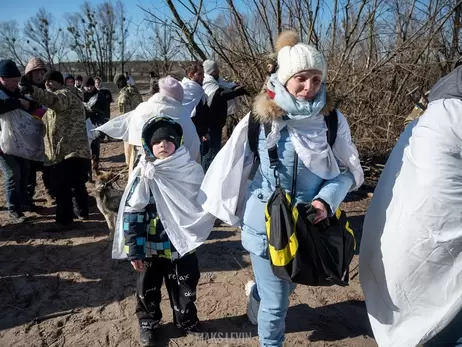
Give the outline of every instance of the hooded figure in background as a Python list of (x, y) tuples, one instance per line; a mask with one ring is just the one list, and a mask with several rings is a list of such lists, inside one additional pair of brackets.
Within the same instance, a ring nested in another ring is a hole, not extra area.
[(415, 120), (406, 128), (392, 152), (378, 183), (365, 217), (360, 255), (360, 279), (372, 328), (379, 347), (406, 347), (421, 344), (428, 346), (457, 346), (462, 344), (462, 254), (462, 221), (461, 217), (462, 203), (462, 158), (460, 154), (462, 145), (462, 67), (458, 67), (435, 85), (429, 95), (429, 105), (419, 120)]
[[(55, 195), (52, 189), (50, 174), (48, 167), (44, 166), (42, 161), (32, 161), (31, 159), (27, 190), (29, 196), (30, 208), (35, 208), (33, 200), (37, 182), (37, 172), (42, 170), (42, 178), (45, 188), (45, 197), (48, 203), (53, 204), (55, 203)], [(47, 67), (44, 61), (39, 58), (35, 57), (30, 59), (25, 68), (25, 75), (32, 83), (34, 85), (41, 89), (45, 89), (45, 84), (44, 77), (47, 71)], [(35, 116), (41, 119), (47, 110), (45, 106), (38, 105), (38, 107), (32, 112)]]

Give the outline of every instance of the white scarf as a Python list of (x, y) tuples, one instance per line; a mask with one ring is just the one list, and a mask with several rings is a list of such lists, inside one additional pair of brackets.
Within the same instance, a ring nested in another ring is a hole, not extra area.
[(350, 129), (343, 115), (337, 110), (338, 120), (338, 128), (336, 140), (332, 147), (328, 144), (326, 135), (327, 129), (324, 116), (321, 112), (326, 102), (326, 89), (323, 85), (313, 101), (302, 101), (292, 96), (278, 80), (274, 74), (268, 82), (268, 88), (275, 93), (274, 102), (286, 112), (284, 118), (272, 121), (272, 129), (267, 139), (268, 149), (277, 144), (280, 138), (280, 131), (287, 126), (289, 137), (297, 154), (308, 169), (318, 176), (326, 180), (332, 179), (341, 173), (340, 165), (349, 169), (355, 177), (355, 181), (363, 183), (363, 170), (354, 170), (361, 167), (357, 150), (351, 140)]
[(204, 104), (207, 100), (207, 96), (204, 91), (204, 90), (200, 84), (185, 77), (181, 82), (184, 92), (183, 106), (191, 117), (192, 119), (196, 113), (196, 108), (198, 104), (202, 101)]
[(211, 75), (205, 74), (203, 84), (203, 88), (206, 94), (207, 94), (209, 104), (211, 102), (215, 92), (220, 88), (220, 86), (217, 80), (213, 77)]
[(312, 117), (306, 122), (297, 122), (296, 126), (291, 125), (291, 120), (284, 120), (280, 119), (272, 121), (272, 126), (271, 131), (267, 138), (267, 146), (270, 148), (277, 144), (281, 136), (280, 131), (287, 126), (290, 139), (296, 152), (306, 167), (315, 174), (322, 178), (327, 180), (338, 176), (341, 172), (336, 159), (344, 166), (348, 168), (350, 161), (353, 167), (359, 165), (359, 156), (355, 147), (348, 143), (337, 137), (332, 150), (327, 141), (327, 127), (323, 115), (319, 115)]
[[(198, 163), (192, 160), (187, 149), (182, 145), (171, 157), (164, 159), (158, 159), (154, 161), (149, 161), (143, 156), (131, 176), (124, 193), (119, 210), (116, 234), (114, 239), (113, 258), (119, 259), (124, 257), (123, 251), (124, 247), (123, 236), (123, 211), (130, 212), (142, 211), (149, 203), (151, 193), (154, 198), (159, 217), (170, 240), (181, 256), (199, 247), (208, 237), (214, 225), (215, 217), (205, 212), (197, 201), (197, 197), (204, 175), (202, 168)], [(141, 177), (128, 202), (129, 207), (125, 208), (128, 194), (132, 188), (135, 177)]]
[[(202, 205), (205, 210), (229, 224), (237, 226), (241, 219), (248, 187), (248, 179), (253, 163), (253, 154), (249, 149), (247, 134), (248, 130), (249, 113), (238, 124), (234, 130), (232, 135), (225, 145), (217, 155), (208, 170), (201, 187), (201, 192), (198, 196), (198, 200)], [(334, 154), (340, 161), (340, 157), (344, 158), (347, 168), (352, 174), (355, 180), (349, 191), (355, 190), (361, 186), (363, 182), (363, 171), (357, 156), (357, 152), (356, 148), (352, 142), (348, 125), (343, 115), (339, 112), (338, 120), (339, 124), (336, 144), (339, 144), (338, 148), (334, 145)]]

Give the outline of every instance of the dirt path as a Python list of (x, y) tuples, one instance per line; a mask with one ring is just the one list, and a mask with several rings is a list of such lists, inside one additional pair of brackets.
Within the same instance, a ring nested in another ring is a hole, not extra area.
[[(138, 331), (134, 313), (135, 273), (126, 261), (115, 261), (111, 259), (106, 225), (98, 210), (93, 206), (89, 221), (78, 222), (73, 230), (60, 231), (55, 228), (53, 221), (54, 208), (39, 198), (37, 203), (42, 209), (37, 213), (29, 213), (29, 223), (19, 226), (7, 225), (5, 212), (0, 213), (0, 330), (0, 347), (45, 347), (68, 346), (73, 347), (116, 346), (120, 347), (137, 346)], [(172, 317), (165, 290), (163, 296), (164, 325), (159, 346), (258, 346), (257, 330), (245, 319), (246, 299), (243, 286), (252, 276), (249, 256), (241, 247), (239, 230), (228, 228), (216, 228), (207, 243), (197, 250), (202, 274), (198, 290), (198, 314), (211, 338), (229, 338), (204, 341), (182, 336), (171, 323)], [(353, 279), (349, 288), (316, 288), (299, 286), (292, 296), (287, 319), (286, 346), (338, 346), (361, 347), (376, 346), (371, 333), (358, 280), (356, 258), (351, 266)], [(103, 168), (121, 169), (123, 165), (123, 146), (120, 141), (102, 144)], [(360, 226), (367, 200), (345, 204), (355, 227)], [(5, 206), (3, 184), (0, 189), (0, 206)], [(39, 177), (38, 197), (43, 193), (43, 186)], [(89, 184), (88, 188), (91, 193), (95, 186)]]

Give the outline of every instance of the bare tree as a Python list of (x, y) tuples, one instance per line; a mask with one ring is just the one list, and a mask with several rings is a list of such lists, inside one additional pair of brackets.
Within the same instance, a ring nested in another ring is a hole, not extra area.
[(41, 57), (50, 65), (61, 64), (65, 58), (68, 52), (67, 45), (64, 44), (67, 34), (59, 27), (55, 23), (52, 14), (41, 7), (36, 15), (30, 18), (26, 23), (24, 29), (24, 34), (27, 44), (26, 49), (30, 55)]
[(21, 31), (16, 21), (10, 21), (6, 22), (0, 22), (0, 56), (5, 59), (13, 59), (24, 69), (27, 62), (27, 55), (24, 48), (24, 42)]
[(165, 25), (150, 23), (147, 27), (140, 43), (140, 46), (143, 53), (143, 57), (147, 60), (152, 62), (152, 70), (159, 75), (165, 75), (172, 71), (176, 58), (178, 58), (182, 51), (181, 44), (178, 40), (174, 40), (176, 35)]
[(88, 1), (81, 6), (81, 12), (72, 14), (67, 17), (68, 26), (67, 29), (71, 37), (70, 43), (70, 47), (76, 54), (80, 62), (83, 63), (85, 71), (88, 75), (98, 75), (105, 79), (112, 79), (120, 66), (123, 70), (126, 63), (133, 55), (135, 50), (129, 51), (129, 46), (128, 39), (129, 31), (125, 8), (122, 2), (118, 1), (114, 6), (111, 2), (105, 2), (96, 6), (91, 5)]
[(171, 12), (171, 17), (159, 16), (154, 9), (144, 8), (148, 20), (166, 26), (193, 55), (202, 59), (213, 57), (219, 60), (223, 71), (229, 78), (245, 83), (250, 90), (258, 91), (264, 78), (263, 63), (265, 55), (273, 50), (275, 37), (283, 29), (294, 29), (302, 40), (315, 46), (326, 54), (329, 71), (328, 78), (329, 91), (338, 96), (342, 110), (348, 115), (352, 128), (352, 133), (361, 147), (369, 151), (385, 151), (390, 149), (402, 128), (402, 121), (413, 106), (416, 96), (412, 91), (427, 90), (442, 74), (446, 73), (461, 54), (460, 39), (462, 4), (459, 0), (429, 0), (424, 2), (416, 0), (336, 0), (330, 2), (319, 0), (243, 0), (245, 7), (237, 7), (235, 0), (226, 0), (217, 4), (198, 0), (161, 0)]
[(124, 5), (122, 1), (118, 0), (115, 6), (115, 11), (117, 15), (117, 29), (116, 29), (118, 44), (118, 54), (117, 59), (120, 63), (121, 67), (121, 71), (125, 71), (125, 66), (126, 62), (132, 58), (136, 51), (135, 49), (130, 50), (128, 41), (129, 35), (129, 22), (126, 17), (126, 10)]

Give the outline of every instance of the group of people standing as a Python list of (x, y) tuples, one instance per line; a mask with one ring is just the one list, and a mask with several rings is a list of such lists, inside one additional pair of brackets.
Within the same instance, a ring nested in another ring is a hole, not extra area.
[[(89, 198), (85, 183), (92, 180), (92, 172), (99, 170), (100, 144), (100, 135), (87, 130), (103, 124), (110, 119), (110, 109), (113, 99), (110, 90), (102, 87), (101, 77), (64, 76), (58, 71), (51, 69), (40, 58), (32, 58), (28, 63), (23, 76), (12, 60), (0, 60), (0, 132), (2, 139), (0, 145), (0, 166), (4, 175), (9, 219), (13, 223), (21, 223), (25, 221), (24, 211), (35, 210), (34, 200), (37, 172), (42, 170), (42, 176), (46, 191), (45, 196), (50, 203), (56, 203), (56, 221), (59, 226), (70, 226), (75, 219), (88, 219)], [(136, 93), (138, 105), (142, 100), (135, 87), (129, 85), (125, 75), (120, 74), (115, 77), (115, 82), (119, 89), (119, 108), (123, 110), (126, 106), (134, 108), (132, 95)], [(29, 137), (34, 137), (36, 142), (41, 149), (41, 155), (28, 156), (27, 143), (21, 143), (15, 134), (31, 132), (31, 128), (35, 129)]]
[[(247, 315), (251, 323), (257, 325), (261, 347), (283, 347), (290, 296), (296, 285), (273, 274), (264, 209), (277, 186), (292, 194), (293, 203), (307, 205), (315, 211), (314, 224), (333, 216), (348, 192), (360, 187), (364, 179), (358, 152), (352, 140), (346, 117), (339, 111), (326, 85), (327, 64), (321, 52), (312, 46), (300, 42), (295, 32), (282, 32), (267, 66), (270, 75), (261, 93), (255, 97), (251, 111), (239, 123), (222, 149), (222, 132), (227, 116), (235, 110), (234, 98), (247, 94), (245, 88), (221, 79), (218, 63), (208, 60), (187, 66), (185, 78), (180, 82), (169, 76), (158, 80), (159, 91), (144, 103), (125, 76), (117, 75), (114, 81), (120, 91), (119, 106), (122, 115), (99, 126), (96, 130), (126, 142), (127, 161), (132, 170), (120, 207), (112, 254), (116, 259), (127, 258), (137, 272), (137, 313), (141, 346), (155, 346), (162, 313), (160, 309), (162, 283), (165, 278), (175, 324), (187, 334), (203, 333), (195, 304), (200, 273), (195, 250), (207, 239), (216, 218), (242, 229), (242, 245), (249, 252), (255, 281), (249, 281), (243, 290), (247, 298)], [(460, 230), (462, 202), (458, 188), (462, 186), (461, 169), (462, 67), (458, 67), (436, 85), (429, 94), (429, 103), (423, 115), (408, 126), (391, 154), (366, 215), (360, 257), (361, 284), (365, 294), (368, 312), (378, 344), (385, 347), (414, 346), (424, 342), (429, 346), (458, 346), (462, 340), (460, 325), (462, 314), (461, 288), (462, 234)], [(85, 186), (90, 158), (97, 161), (98, 145), (89, 145), (85, 119), (97, 124), (106, 120), (94, 113), (99, 96), (94, 78), (86, 78), (73, 85), (59, 73), (36, 65), (23, 76), (11, 60), (0, 61), (0, 123), (2, 134), (8, 129), (7, 120), (18, 110), (40, 118), (44, 125), (44, 163), (52, 183), (49, 190), (56, 195), (58, 224), (68, 225), (77, 217), (88, 217), (88, 195)], [(5, 174), (10, 217), (21, 222), (23, 208), (28, 202), (27, 188), (29, 161), (8, 153), (1, 144), (0, 163)], [(252, 117), (259, 123), (256, 151), (250, 150), (249, 122)], [(335, 113), (337, 119), (335, 142), (329, 142), (326, 116)]]
[[(299, 42), (296, 33), (286, 31), (277, 40), (276, 64), (274, 54), (267, 68), (271, 75), (264, 90), (255, 99), (251, 112), (241, 120), (222, 149), (222, 130), (236, 97), (247, 94), (245, 88), (221, 79), (218, 63), (208, 60), (187, 66), (185, 78), (180, 83), (170, 76), (159, 80), (159, 92), (131, 112), (116, 118), (98, 129), (109, 136), (122, 138), (126, 143), (140, 148), (143, 153), (130, 176), (120, 207), (112, 254), (115, 259), (128, 258), (137, 273), (137, 313), (141, 346), (154, 346), (162, 315), (160, 308), (162, 279), (166, 281), (175, 324), (187, 334), (200, 335), (203, 331), (195, 304), (200, 273), (195, 251), (207, 238), (216, 219), (231, 225), (242, 227), (242, 245), (250, 254), (255, 279), (242, 288), (248, 299), (247, 315), (251, 323), (257, 324), (261, 347), (283, 347), (285, 319), (289, 305), (289, 297), (295, 288), (293, 283), (275, 276), (271, 268), (265, 222), (265, 206), (276, 185), (276, 175), (268, 154), (268, 148), (276, 148), (279, 159), (277, 167), (280, 186), (288, 192), (292, 191), (293, 177), (297, 176), (295, 202), (308, 204), (316, 211), (315, 224), (333, 215), (349, 191), (359, 188), (363, 181), (363, 174), (345, 117), (338, 111), (325, 85), (327, 66), (322, 54), (311, 46)], [(257, 155), (250, 150), (248, 135), (249, 119), (252, 115), (261, 125), (258, 134)], [(328, 143), (325, 115), (337, 112), (338, 123), (336, 141), (332, 146)], [(255, 155), (259, 157), (259, 165), (251, 178), (250, 173), (256, 161)], [(199, 171), (195, 160), (203, 165)]]
[[(120, 241), (114, 240), (113, 258), (125, 252), (137, 272), (137, 310), (141, 346), (156, 346), (156, 332), (160, 327), (160, 289), (162, 278), (166, 279), (175, 323), (188, 334), (200, 334), (202, 330), (195, 305), (197, 285), (200, 274), (194, 250), (207, 238), (211, 225), (205, 214), (231, 225), (242, 226), (242, 246), (249, 252), (255, 281), (249, 281), (244, 289), (247, 296), (247, 315), (251, 323), (257, 325), (261, 347), (283, 347), (285, 331), (285, 320), (294, 283), (276, 276), (272, 271), (264, 208), (277, 185), (283, 188), (297, 204), (308, 205), (317, 212), (312, 223), (319, 223), (334, 214), (348, 192), (362, 186), (364, 175), (346, 118), (338, 109), (326, 86), (327, 65), (323, 55), (312, 46), (299, 42), (295, 32), (283, 32), (276, 42), (277, 64), (268, 63), (268, 70), (276, 68), (268, 79), (262, 93), (255, 97), (251, 112), (241, 120), (221, 151), (217, 139), (220, 135), (210, 129), (219, 130), (230, 91), (220, 90), (220, 81), (213, 62), (191, 65), (181, 84), (170, 78), (159, 81), (160, 91), (131, 116), (132, 138), (138, 138), (145, 152), (131, 178), (121, 208)], [(462, 67), (458, 67), (435, 86), (428, 95), (428, 106), (421, 117), (411, 122), (403, 133), (386, 166), (366, 215), (360, 254), (360, 275), (370, 320), (379, 346), (459, 346), (462, 340), (460, 325), (462, 314), (460, 261), (462, 252), (461, 217), (462, 200), (458, 189), (461, 185), (461, 95)], [(204, 105), (213, 110), (214, 123), (208, 123), (209, 136), (212, 160), (205, 165), (205, 176), (185, 174), (194, 171), (190, 158), (173, 170), (174, 161), (183, 156), (182, 148), (187, 148), (191, 158), (196, 157), (198, 137), (203, 134), (200, 118)], [(249, 143), (249, 120), (253, 116), (260, 124), (257, 141), (257, 153), (252, 152)], [(335, 112), (337, 119), (335, 142), (329, 144), (325, 117)], [(176, 202), (193, 209), (199, 201), (203, 213), (182, 214)], [(187, 182), (189, 197), (184, 202), (178, 192)], [(196, 126), (197, 134), (190, 136), (190, 121)], [(277, 164), (273, 155), (277, 151)]]

